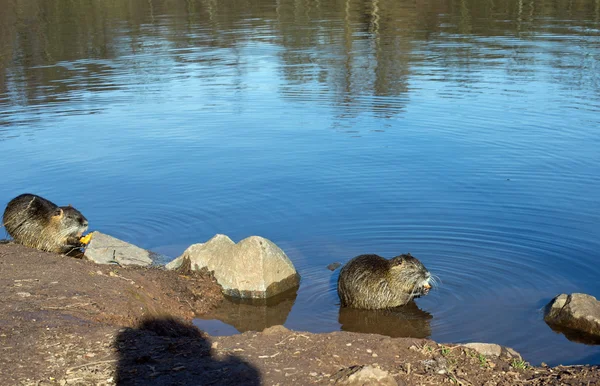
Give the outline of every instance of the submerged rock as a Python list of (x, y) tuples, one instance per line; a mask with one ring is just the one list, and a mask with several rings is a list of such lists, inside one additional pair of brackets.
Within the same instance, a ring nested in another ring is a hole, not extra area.
[(334, 271), (342, 265), (340, 262), (335, 262), (330, 264), (326, 267), (331, 271)]
[(600, 338), (600, 302), (593, 296), (581, 293), (574, 293), (570, 295), (565, 294), (557, 295), (545, 308), (544, 320), (552, 327), (560, 327), (585, 334), (591, 338)]
[(132, 265), (147, 266), (151, 265), (156, 254), (111, 236), (96, 231), (92, 233), (92, 237), (84, 252), (84, 256), (93, 261), (99, 264), (106, 264), (117, 263), (121, 265)]
[(291, 261), (281, 249), (272, 242), (259, 236), (251, 236), (235, 244), (227, 235), (218, 234), (205, 243), (195, 244), (191, 246), (178, 258), (166, 265), (167, 269), (177, 269), (183, 262), (184, 258), (189, 258), (193, 270), (200, 270), (206, 267), (209, 271), (213, 271), (214, 276), (225, 294), (233, 297), (246, 298), (267, 298), (298, 286), (300, 278)]

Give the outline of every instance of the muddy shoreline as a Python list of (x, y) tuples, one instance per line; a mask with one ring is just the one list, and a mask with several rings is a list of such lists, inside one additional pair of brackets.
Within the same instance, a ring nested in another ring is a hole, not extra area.
[(599, 366), (532, 367), (519, 358), (503, 352), (500, 356), (485, 356), (463, 346), (437, 343), (428, 339), (394, 338), (379, 335), (344, 332), (317, 334), (289, 330), (278, 325), (261, 332), (249, 332), (229, 337), (213, 337), (201, 332), (190, 323), (194, 316), (205, 314), (219, 305), (223, 298), (215, 281), (209, 274), (200, 272), (174, 272), (156, 268), (141, 268), (100, 265), (60, 255), (42, 252), (12, 244), (0, 245), (0, 373), (5, 384), (30, 385), (164, 385), (175, 384), (232, 385), (343, 384), (362, 366), (371, 366), (386, 375), (385, 384), (544, 385), (549, 384), (600, 385), (600, 370)]

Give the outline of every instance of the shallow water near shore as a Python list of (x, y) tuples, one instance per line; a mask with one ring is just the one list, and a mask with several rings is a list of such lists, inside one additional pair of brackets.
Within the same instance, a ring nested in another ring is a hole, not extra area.
[[(247, 320), (248, 305), (230, 302), (210, 320), (196, 322), (210, 333), (229, 334), (263, 324), (284, 323), (288, 328), (316, 332), (346, 330), (431, 338), (440, 342), (492, 342), (512, 347), (533, 363), (600, 363), (600, 347), (571, 342), (544, 324), (542, 307), (558, 293), (585, 292), (600, 298), (600, 20), (600, 1), (469, 0), (443, 1), (141, 1), (119, 2), (19, 1), (3, 2), (0, 18), (0, 156), (4, 179), (0, 193), (1, 205), (22, 192), (37, 193), (61, 205), (73, 204), (89, 218), (90, 227), (175, 258), (188, 246), (224, 232), (235, 241), (257, 234), (276, 242), (292, 260), (303, 279), (299, 291), (257, 310), (256, 319)], [(441, 286), (398, 313), (348, 313), (340, 310), (334, 284), (340, 270), (329, 272), (326, 265), (369, 252), (391, 257), (409, 251), (441, 278)]]

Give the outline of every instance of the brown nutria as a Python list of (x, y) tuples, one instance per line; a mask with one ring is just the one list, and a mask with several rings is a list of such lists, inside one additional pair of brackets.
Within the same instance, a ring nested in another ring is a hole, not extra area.
[(389, 260), (377, 255), (369, 254), (355, 257), (342, 268), (338, 280), (338, 293), (342, 307), (347, 307), (365, 309), (381, 309), (401, 306), (406, 304), (414, 298), (427, 294), (431, 288), (432, 276), (420, 261), (409, 254), (400, 255)]
[(77, 210), (70, 205), (59, 207), (50, 201), (34, 194), (23, 194), (16, 197), (9, 202), (3, 214), (3, 224), (10, 236), (17, 242), (26, 246), (46, 251), (61, 253), (67, 253), (82, 246), (79, 240), (88, 227), (88, 220)]

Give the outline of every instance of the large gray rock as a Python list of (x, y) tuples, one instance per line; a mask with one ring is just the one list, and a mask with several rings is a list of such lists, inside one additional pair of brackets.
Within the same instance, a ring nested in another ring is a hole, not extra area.
[(165, 266), (169, 269), (178, 269), (185, 259), (189, 257), (193, 271), (205, 268), (214, 273), (214, 277), (221, 286), (224, 293), (230, 296), (242, 298), (267, 298), (298, 286), (300, 278), (292, 263), (283, 251), (271, 241), (258, 236), (251, 236), (235, 244), (227, 235), (217, 234), (207, 242), (190, 246), (181, 256)]
[(100, 232), (96, 231), (92, 233), (91, 240), (85, 250), (84, 256), (93, 261), (99, 264), (110, 264), (116, 262), (121, 265), (130, 265), (147, 266), (151, 265), (156, 254), (126, 242)]
[(594, 297), (590, 295), (579, 293), (574, 293), (570, 295), (565, 294), (557, 295), (545, 308), (545, 314), (544, 319), (546, 323), (552, 326), (557, 326), (586, 334), (592, 337), (600, 338), (600, 302)]

